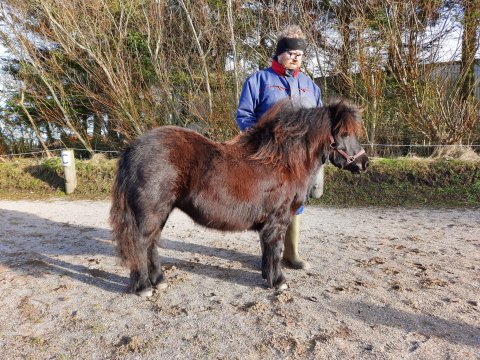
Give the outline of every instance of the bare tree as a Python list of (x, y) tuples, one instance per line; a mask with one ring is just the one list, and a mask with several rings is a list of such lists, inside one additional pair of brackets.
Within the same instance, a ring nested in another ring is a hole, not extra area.
[(232, 4), (232, 0), (227, 0), (228, 25), (229, 25), (231, 45), (232, 46), (233, 62), (233, 67), (235, 83), (234, 84), (235, 92), (235, 96), (236, 102), (238, 102), (239, 96), (239, 78), (237, 64), (238, 64), (237, 51), (236, 46), (235, 35)]
[(401, 99), (401, 107), (397, 107), (397, 115), (414, 130), (418, 132), (429, 141), (441, 144), (457, 144), (474, 128), (478, 120), (479, 105), (477, 101), (468, 102), (463, 99), (460, 83), (448, 74), (449, 68), (444, 65), (435, 64), (427, 57), (421, 56), (427, 48), (431, 53), (433, 44), (426, 42), (425, 31), (426, 26), (437, 18), (439, 12), (431, 7), (418, 9), (419, 4), (413, 1), (409, 1), (401, 4), (393, 1), (387, 3), (388, 21), (382, 25), (381, 32), (386, 35), (390, 57), (387, 66), (398, 90), (395, 95)]
[[(48, 120), (54, 121), (68, 128), (74, 134), (87, 150), (91, 151), (90, 145), (87, 139), (84, 137), (72, 118), (69, 108), (68, 101), (63, 95), (64, 86), (61, 80), (45, 68), (44, 57), (42, 52), (28, 37), (28, 33), (22, 32), (23, 27), (16, 27), (13, 23), (9, 23), (10, 25), (9, 30), (14, 37), (10, 43), (12, 51), (21, 59), (23, 54), (28, 54), (28, 61), (23, 61), (24, 66), (27, 66), (34, 71), (34, 77), (22, 79), (29, 85), (33, 85), (28, 83), (29, 79), (43, 84), (48, 95), (58, 108), (60, 116)], [(43, 144), (40, 134), (37, 128), (33, 127), (34, 131), (37, 136), (40, 143)], [(21, 95), (20, 106), (24, 109), (23, 103), (24, 89), (20, 90)], [(10, 15), (3, 6), (4, 18), (9, 19)], [(33, 120), (27, 112), (29, 121), (34, 125)], [(42, 113), (42, 106), (39, 106), (39, 113)], [(45, 97), (42, 97), (42, 103), (45, 103)], [(25, 12), (19, 16), (26, 16)]]
[[(443, 28), (432, 41), (426, 38), (427, 29), (442, 16), (450, 16), (444, 9), (461, 3), (444, 0), (426, 1), (361, 0), (335, 1), (231, 1), (157, 1), (127, 0), (113, 3), (102, 0), (5, 0), (2, 4), (3, 13), (15, 38), (8, 43), (20, 60), (21, 70), (17, 75), (22, 82), (27, 112), (21, 109), (23, 123), (38, 139), (39, 146), (48, 146), (48, 141), (42, 145), (40, 139), (73, 137), (80, 146), (93, 153), (98, 143), (105, 142), (114, 148), (155, 126), (170, 124), (193, 127), (218, 140), (223, 140), (238, 132), (234, 119), (241, 81), (253, 71), (270, 65), (277, 32), (288, 24), (300, 24), (309, 39), (306, 64), (318, 64), (313, 74), (322, 73), (321, 85), (326, 99), (334, 93), (349, 97), (363, 108), (367, 141), (373, 144), (377, 142), (428, 141), (446, 144), (463, 142), (478, 122), (478, 102), (472, 95), (472, 73), (473, 55), (478, 46), (475, 30), (478, 26), (478, 0), (462, 1), (465, 12), (463, 68), (460, 82), (441, 75), (446, 72), (426, 54), (435, 54), (436, 41), (449, 31)], [(233, 71), (226, 71), (227, 58), (233, 58)]]
[(464, 14), (462, 41), (461, 73), (462, 81), (462, 94), (464, 100), (468, 100), (469, 97), (474, 96), (476, 86), (479, 82), (475, 80), (474, 65), (475, 67), (475, 56), (480, 46), (480, 42), (478, 33), (480, 28), (480, 0), (461, 0)]
[(20, 99), (19, 104), (21, 108), (27, 117), (34, 131), (39, 142), (47, 155), (48, 159), (52, 157), (51, 153), (48, 148), (34, 120), (26, 107), (24, 103), (24, 91), (22, 88), (20, 91)]
[(208, 97), (209, 108), (209, 112), (212, 113), (213, 105), (212, 95), (210, 87), (209, 73), (206, 59), (206, 55), (200, 42), (199, 35), (198, 35), (188, 8), (186, 6), (184, 0), (178, 0), (184, 11), (192, 32), (203, 66), (205, 78), (204, 80)]

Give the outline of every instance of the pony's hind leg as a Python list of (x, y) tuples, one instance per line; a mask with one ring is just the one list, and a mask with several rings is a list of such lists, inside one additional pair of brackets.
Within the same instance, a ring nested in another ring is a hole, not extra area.
[(137, 248), (137, 254), (139, 262), (138, 266), (132, 270), (131, 268), (130, 277), (129, 292), (134, 293), (140, 296), (145, 297), (151, 296), (153, 293), (151, 281), (150, 282), (147, 261), (147, 251), (142, 249), (140, 253)]
[(151, 215), (142, 219), (139, 227), (140, 235), (136, 243), (136, 248), (137, 264), (136, 268), (131, 270), (129, 291), (145, 297), (150, 296), (154, 293), (152, 287), (163, 281), (163, 274), (161, 267), (160, 260), (156, 246), (156, 242), (161, 231), (161, 227), (157, 216)]
[(150, 283), (155, 287), (156, 287), (165, 281), (165, 277), (161, 267), (160, 257), (158, 251), (157, 246), (155, 241), (150, 248), (148, 253), (149, 259), (148, 267)]
[(165, 281), (165, 277), (161, 267), (161, 263), (159, 254), (157, 246), (157, 243), (160, 239), (161, 233), (164, 227), (170, 213), (172, 209), (168, 206), (168, 211), (164, 211), (163, 215), (157, 215), (155, 223), (156, 223), (156, 230), (150, 237), (148, 252), (148, 269), (149, 279), (153, 287), (162, 287), (162, 285), (166, 285)]

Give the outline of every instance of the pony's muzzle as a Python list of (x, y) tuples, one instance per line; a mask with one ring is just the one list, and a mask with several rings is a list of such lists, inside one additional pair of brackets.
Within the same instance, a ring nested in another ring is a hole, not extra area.
[(361, 156), (350, 162), (345, 166), (345, 168), (353, 173), (361, 173), (366, 171), (369, 166), (369, 159), (367, 155), (366, 154), (362, 154)]

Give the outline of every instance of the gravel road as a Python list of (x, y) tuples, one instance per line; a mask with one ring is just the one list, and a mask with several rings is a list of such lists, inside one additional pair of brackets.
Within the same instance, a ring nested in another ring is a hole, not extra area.
[(457, 359), (480, 359), (480, 209), (327, 208), (307, 207), (302, 219), (301, 253), (312, 264), (309, 271), (286, 270), (289, 288), (283, 292), (267, 289), (259, 271), (260, 247), (257, 234), (252, 232), (223, 233), (199, 227), (181, 212), (173, 212), (162, 235), (161, 254), (169, 286), (146, 299), (124, 292), (128, 282), (128, 272), (117, 262), (108, 225), (109, 202), (56, 200), (52, 201), (0, 201), (0, 351), (2, 359), (111, 359)]

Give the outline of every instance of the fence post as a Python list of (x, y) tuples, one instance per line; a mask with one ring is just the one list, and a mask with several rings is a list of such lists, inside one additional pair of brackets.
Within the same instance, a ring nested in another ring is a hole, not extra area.
[(74, 150), (67, 149), (61, 151), (62, 165), (64, 169), (65, 183), (65, 191), (67, 195), (73, 193), (77, 185), (77, 181), (75, 163)]

